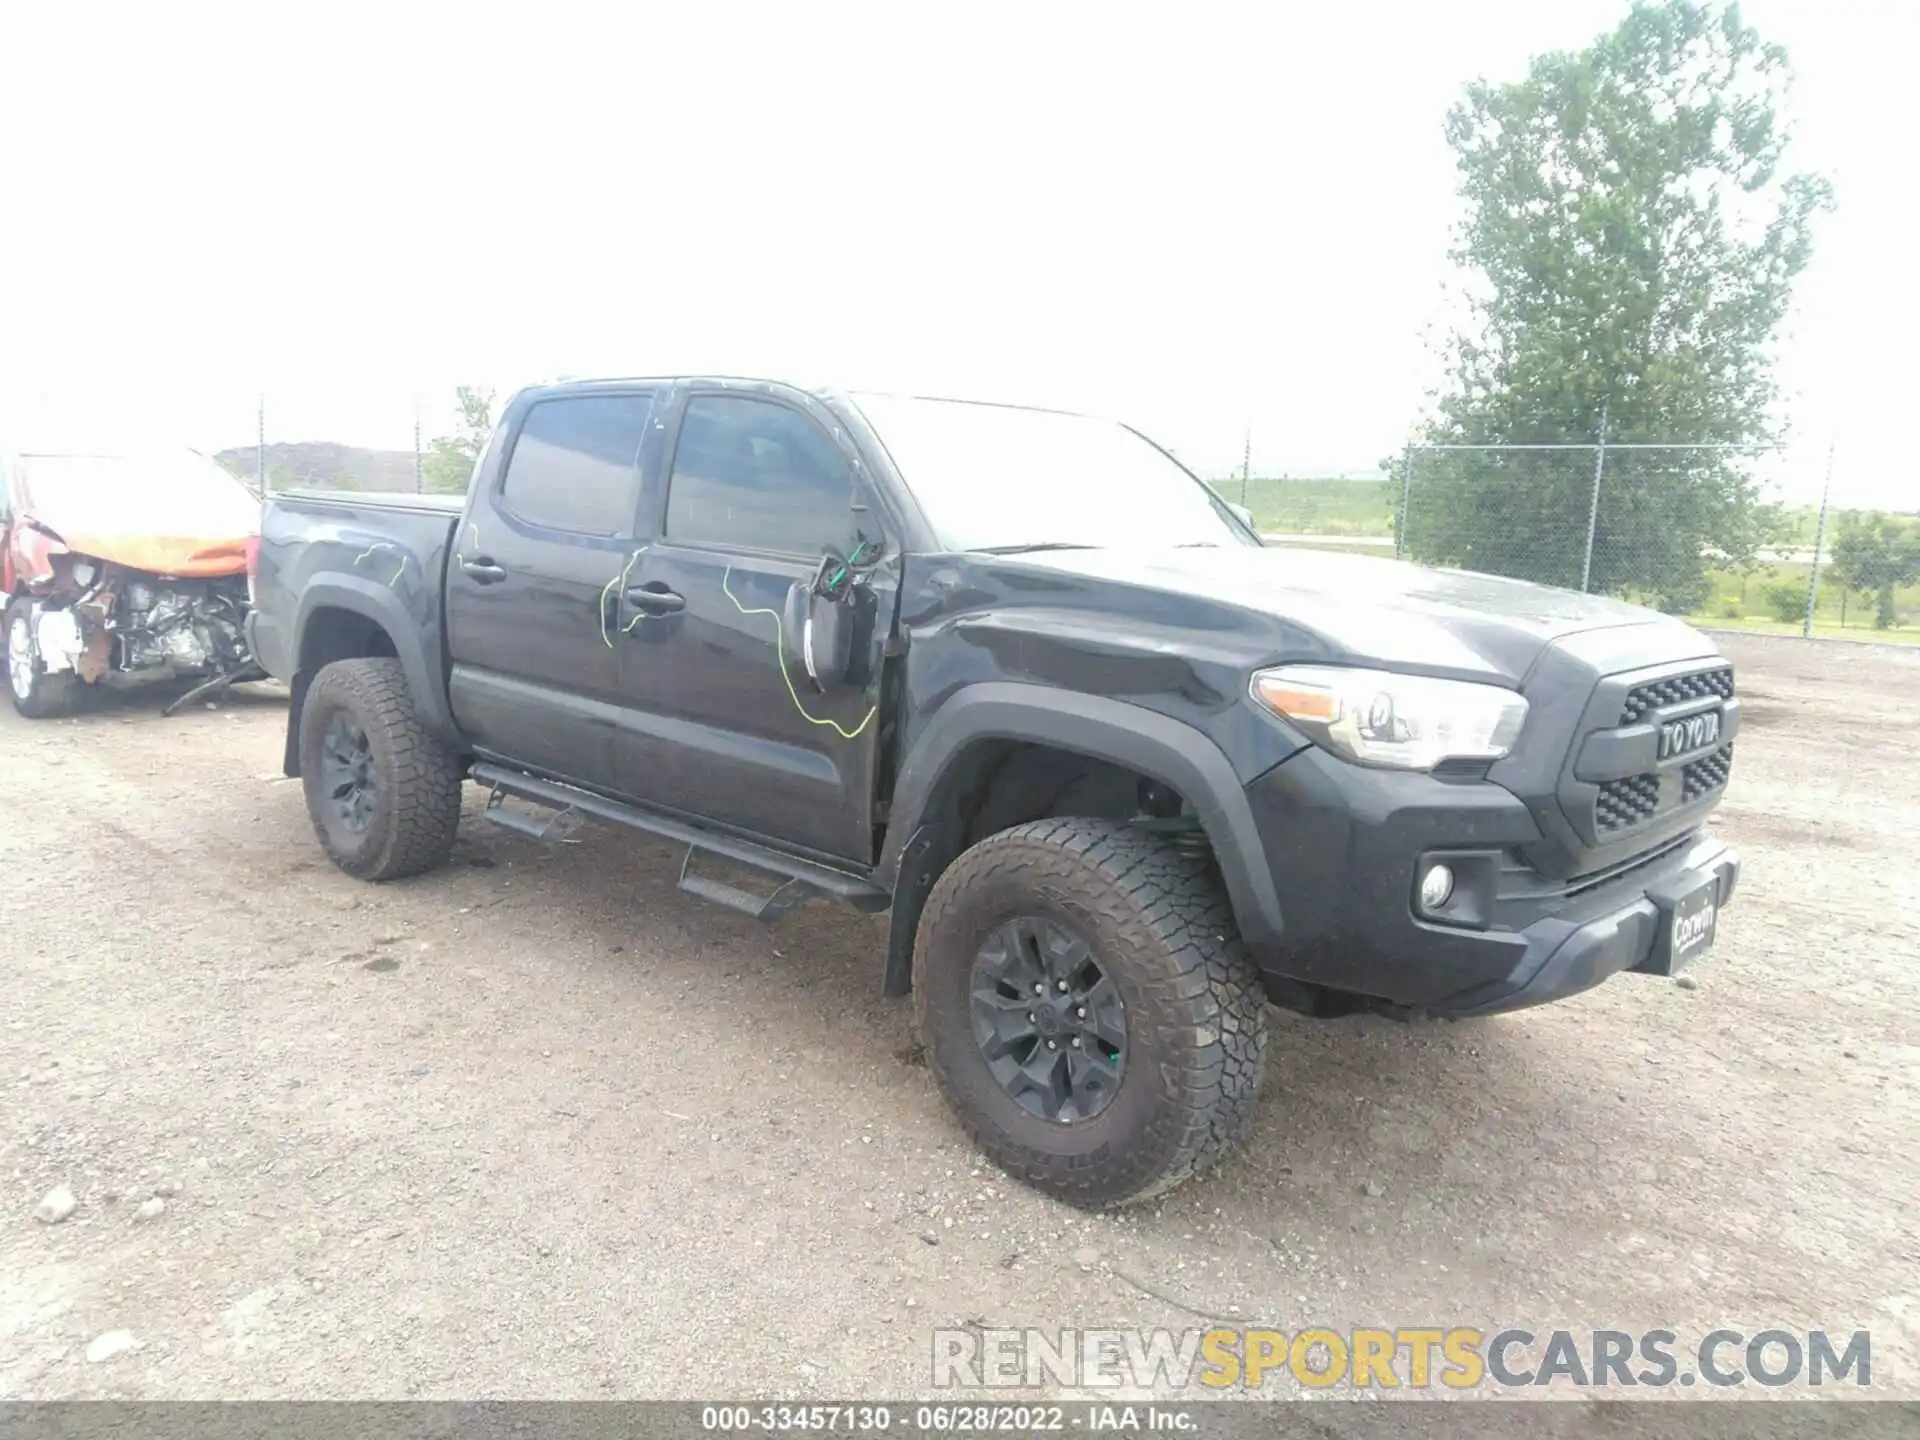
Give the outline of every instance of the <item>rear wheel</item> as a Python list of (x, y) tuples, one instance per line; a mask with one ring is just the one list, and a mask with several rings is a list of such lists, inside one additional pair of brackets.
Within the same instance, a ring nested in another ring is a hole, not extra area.
[(970, 1135), (992, 1159), (1018, 1178), (1077, 1205), (1097, 1207), (1148, 1199), (1213, 1164), (1244, 1135), (1257, 1094), (1265, 1049), (1264, 999), (1255, 967), (1238, 937), (1228, 901), (1204, 862), (1124, 825), (1073, 817), (1028, 823), (993, 836), (958, 857), (936, 884), (922, 916), (916, 951), (916, 1008), (931, 1067)]
[(18, 596), (6, 609), (6, 636), (9, 691), (14, 706), (21, 715), (30, 718), (45, 718), (66, 714), (74, 708), (79, 697), (81, 683), (78, 676), (70, 672), (48, 673), (34, 639), (32, 600)]
[(310, 817), (323, 848), (339, 868), (361, 879), (386, 880), (418, 873), (442, 863), (452, 846), (459, 818), (463, 769), (457, 757), (429, 732), (419, 718), (399, 661), (389, 658), (339, 660), (321, 669), (307, 691), (299, 723), (300, 766)]

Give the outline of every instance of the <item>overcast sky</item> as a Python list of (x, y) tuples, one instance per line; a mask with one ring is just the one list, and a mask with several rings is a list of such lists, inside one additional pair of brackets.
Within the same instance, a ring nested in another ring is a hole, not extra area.
[[(1440, 129), (1446, 108), (1474, 76), (1518, 77), (1532, 52), (1582, 44), (1624, 12), (1616, 0), (1453, 0), (1436, 6), (968, 4), (521, 6), (487, 19), (482, 8), (352, 4), (94, 7), (14, 4), (0, 21), (0, 396), (99, 397), (208, 449), (252, 440), (256, 396), (266, 393), (268, 437), (408, 446), (417, 394), (433, 430), (457, 381), (512, 387), (557, 374), (714, 370), (1091, 408), (1134, 420), (1205, 471), (1238, 469), (1243, 426), (1251, 424), (1256, 471), (1363, 470), (1403, 443), (1436, 376), (1429, 331), (1441, 316), (1455, 181)], [(1833, 176), (1841, 208), (1823, 221), (1781, 364), (1797, 435), (1795, 488), (1815, 491), (1829, 438), (1840, 438), (1837, 487), (1857, 503), (1914, 504), (1920, 452), (1910, 83), (1920, 8), (1903, 0), (1750, 0), (1747, 17), (1793, 53), (1799, 162)]]

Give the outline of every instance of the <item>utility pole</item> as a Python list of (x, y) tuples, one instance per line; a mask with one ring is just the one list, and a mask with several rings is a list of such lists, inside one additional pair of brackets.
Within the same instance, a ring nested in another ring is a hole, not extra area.
[(1590, 510), (1586, 536), (1581, 585), (1582, 592), (1589, 591), (1599, 503), (1606, 455), (1609, 411), (1609, 401), (1603, 400), (1590, 501)]
[(1812, 629), (1818, 594), (1821, 556), (1828, 513), (1830, 491), (1837, 440), (1837, 435), (1830, 443), (1823, 483), (1821, 503), (1818, 516), (1807, 602), (1803, 625), (1803, 638), (1812, 639)]
[(416, 494), (423, 492), (423, 478), (420, 406), (418, 393), (414, 395), (413, 410), (414, 489)]
[(1406, 447), (1403, 462), (1403, 489), (1399, 514), (1395, 534), (1395, 559), (1400, 558), (1405, 548), (1411, 493), (1413, 482), (1413, 468), (1416, 445), (1410, 441)]
[(1251, 435), (1249, 424), (1244, 431), (1242, 480), (1240, 494), (1240, 504), (1244, 507), (1247, 503), (1250, 471)]
[(267, 490), (265, 448), (264, 393), (258, 397), (256, 418), (257, 423), (256, 476), (257, 490), (264, 507)]

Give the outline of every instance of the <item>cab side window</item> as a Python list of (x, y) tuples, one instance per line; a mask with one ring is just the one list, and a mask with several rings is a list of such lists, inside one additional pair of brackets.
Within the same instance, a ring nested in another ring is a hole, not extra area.
[(804, 414), (777, 402), (748, 397), (703, 395), (690, 398), (682, 420), (668, 487), (664, 534), (670, 542), (814, 557), (830, 548), (844, 552), (853, 538), (854, 479), (846, 460), (823, 429)]
[(638, 456), (651, 413), (651, 396), (640, 393), (562, 397), (538, 402), (528, 411), (510, 455), (501, 490), (501, 504), (514, 515), (536, 526), (595, 536), (622, 536), (632, 533), (641, 484)]

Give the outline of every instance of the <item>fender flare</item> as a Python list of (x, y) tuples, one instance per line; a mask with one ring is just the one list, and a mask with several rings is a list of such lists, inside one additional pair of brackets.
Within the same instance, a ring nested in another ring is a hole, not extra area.
[(391, 639), (419, 715), (430, 732), (451, 744), (459, 743), (444, 682), (437, 664), (430, 663), (422, 637), (422, 625), (392, 589), (363, 577), (333, 573), (316, 577), (302, 588), (294, 625), (293, 650), (297, 696), (304, 694), (300, 661), (314, 614), (323, 609), (339, 609), (354, 613), (379, 626)]
[(1066, 749), (1119, 764), (1173, 787), (1194, 806), (1214, 853), (1245, 940), (1256, 948), (1278, 942), (1281, 926), (1280, 901), (1244, 786), (1224, 753), (1210, 737), (1190, 724), (1124, 701), (1017, 682), (985, 682), (963, 688), (942, 705), (907, 753), (892, 795), (887, 836), (875, 877), (890, 888), (896, 883), (906, 842), (928, 821), (929, 806), (951, 764), (972, 742), (995, 739), (1024, 741)]

